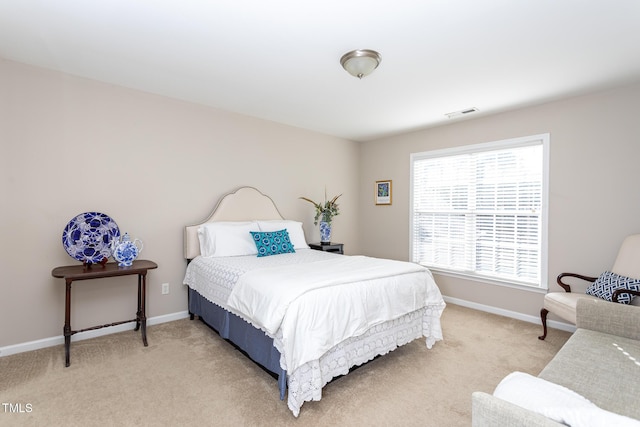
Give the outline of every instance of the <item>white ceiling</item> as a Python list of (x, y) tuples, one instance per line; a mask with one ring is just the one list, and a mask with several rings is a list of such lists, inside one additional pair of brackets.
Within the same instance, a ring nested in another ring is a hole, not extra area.
[[(0, 0), (0, 57), (227, 110), (358, 141), (364, 141), (453, 121), (444, 114), (473, 107), (480, 109), (472, 117), (610, 87), (640, 81), (640, 0), (320, 0)], [(378, 50), (383, 62), (373, 74), (360, 80), (345, 73), (338, 61), (348, 51), (361, 48)]]

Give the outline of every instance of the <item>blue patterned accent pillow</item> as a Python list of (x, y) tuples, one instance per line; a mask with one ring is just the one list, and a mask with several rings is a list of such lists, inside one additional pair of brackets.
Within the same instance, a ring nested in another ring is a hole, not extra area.
[(252, 231), (250, 232), (256, 245), (258, 253), (257, 256), (260, 257), (288, 253), (294, 253), (295, 251), (291, 242), (287, 229), (270, 232), (256, 232)]
[[(640, 279), (635, 279), (623, 276), (607, 271), (599, 276), (596, 281), (587, 288), (586, 293), (593, 296), (609, 301), (612, 301), (613, 292), (619, 289), (627, 289), (636, 291), (640, 291)], [(633, 299), (635, 295), (625, 293), (620, 295), (618, 302), (625, 304), (629, 304)]]

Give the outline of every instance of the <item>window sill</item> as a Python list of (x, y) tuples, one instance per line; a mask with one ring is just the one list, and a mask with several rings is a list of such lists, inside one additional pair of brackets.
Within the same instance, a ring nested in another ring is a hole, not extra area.
[(505, 280), (494, 279), (471, 274), (469, 274), (426, 266), (433, 273), (439, 275), (458, 278), (490, 285), (506, 287), (536, 293), (547, 293), (548, 289), (545, 284), (541, 287), (516, 283)]

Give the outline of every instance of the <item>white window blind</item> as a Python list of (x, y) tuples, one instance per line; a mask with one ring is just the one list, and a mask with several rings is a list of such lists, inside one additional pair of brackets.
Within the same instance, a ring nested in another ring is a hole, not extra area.
[(546, 235), (546, 218), (544, 206), (546, 202), (545, 156), (548, 134), (472, 146), (459, 149), (412, 154), (412, 214), (411, 222), (412, 260), (432, 268), (536, 287), (546, 287), (543, 272), (547, 267), (542, 258), (543, 239)]

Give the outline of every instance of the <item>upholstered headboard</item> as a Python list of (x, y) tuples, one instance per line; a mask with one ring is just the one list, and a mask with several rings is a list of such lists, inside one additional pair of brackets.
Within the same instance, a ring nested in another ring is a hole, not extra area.
[(186, 226), (184, 232), (184, 257), (191, 260), (200, 254), (200, 248), (197, 230), (201, 225), (209, 222), (224, 221), (278, 220), (283, 218), (271, 198), (265, 195), (255, 188), (246, 186), (238, 189), (223, 196), (218, 202), (212, 213), (204, 220), (196, 224)]

